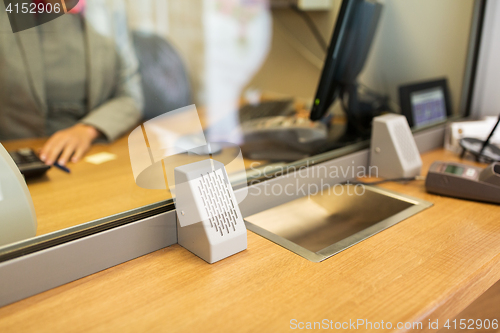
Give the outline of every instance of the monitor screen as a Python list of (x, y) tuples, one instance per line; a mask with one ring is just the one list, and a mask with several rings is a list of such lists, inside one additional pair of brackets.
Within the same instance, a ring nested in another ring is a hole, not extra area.
[(437, 87), (426, 90), (413, 92), (410, 96), (413, 113), (413, 124), (418, 127), (428, 125), (445, 120), (447, 115), (446, 111), (445, 96), (441, 87)]

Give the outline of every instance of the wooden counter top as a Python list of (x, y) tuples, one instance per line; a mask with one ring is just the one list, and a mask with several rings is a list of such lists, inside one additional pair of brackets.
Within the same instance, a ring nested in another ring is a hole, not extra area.
[[(416, 181), (408, 184), (387, 184), (382, 187), (433, 202), (434, 206), (321, 263), (313, 263), (249, 231), (247, 250), (210, 266), (177, 244), (13, 304), (0, 309), (0, 332), (90, 332), (273, 332), (290, 331), (295, 319), (297, 324), (325, 320), (342, 323), (360, 319), (372, 322), (391, 322), (394, 328), (398, 322), (422, 322), (424, 331), (428, 331), (428, 319), (444, 324), (445, 319), (454, 317), (500, 279), (500, 206), (426, 194), (423, 182)], [(434, 160), (457, 160), (456, 155), (439, 150), (423, 154), (424, 173)]]

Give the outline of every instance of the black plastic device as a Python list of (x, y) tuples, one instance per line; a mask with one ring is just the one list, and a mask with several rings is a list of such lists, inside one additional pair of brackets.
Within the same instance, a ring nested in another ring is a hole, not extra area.
[(24, 148), (14, 151), (8, 152), (18, 167), (21, 173), (26, 178), (38, 177), (44, 175), (51, 167), (47, 165), (42, 161), (40, 159), (32, 149), (28, 148)]
[(349, 93), (349, 103), (347, 107), (348, 119), (358, 116), (360, 106), (357, 97), (357, 88), (356, 79), (361, 72), (367, 59), (381, 14), (383, 5), (375, 1), (357, 0), (344, 0), (340, 9), (320, 79), (310, 115), (310, 120), (319, 120), (323, 118), (334, 101), (345, 93)]

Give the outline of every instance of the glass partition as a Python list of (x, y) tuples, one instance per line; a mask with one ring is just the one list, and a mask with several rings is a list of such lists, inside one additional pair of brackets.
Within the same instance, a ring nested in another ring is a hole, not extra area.
[[(380, 12), (377, 18), (361, 11), (350, 16), (339, 14), (344, 2), (335, 0), (322, 7), (310, 9), (296, 6), (293, 1), (239, 0), (211, 0), (33, 1), (35, 11), (24, 13), (21, 1), (0, 2), (0, 142), (10, 153), (18, 152), (17, 163), (33, 163), (21, 154), (32, 150), (50, 169), (26, 180), (38, 222), (33, 244), (105, 225), (117, 220), (170, 207), (172, 195), (167, 189), (144, 189), (136, 184), (129, 156), (129, 135), (134, 131), (141, 135), (147, 132), (140, 124), (184, 107), (194, 105), (203, 128), (202, 139), (212, 143), (228, 143), (212, 154), (235, 154), (228, 147), (241, 147), (245, 171), (229, 174), (235, 186), (274, 170), (283, 170), (288, 165), (300, 165), (319, 155), (324, 160), (367, 147), (372, 117), (386, 113), (403, 113), (415, 121), (425, 119), (424, 127), (439, 123), (449, 116), (465, 116), (475, 54), (473, 47), (478, 37), (475, 32), (481, 16), (480, 1), (470, 0), (378, 0)], [(317, 99), (323, 70), (329, 61), (328, 48), (332, 41), (341, 46), (337, 51), (347, 59), (341, 75), (328, 77), (337, 81), (337, 90), (327, 90), (327, 101)], [(350, 36), (340, 43), (333, 33), (341, 18), (354, 29)], [(310, 120), (310, 112), (316, 103), (327, 103), (319, 120)], [(373, 24), (362, 29), (357, 15), (368, 15)], [(195, 128), (186, 120), (180, 120), (170, 128)], [(437, 82), (444, 83), (427, 89), (418, 89), (418, 84)], [(372, 36), (362, 43), (357, 39), (361, 32)], [(0, 251), (8, 249), (10, 244), (0, 244)], [(146, 139), (145, 152), (151, 149)]]

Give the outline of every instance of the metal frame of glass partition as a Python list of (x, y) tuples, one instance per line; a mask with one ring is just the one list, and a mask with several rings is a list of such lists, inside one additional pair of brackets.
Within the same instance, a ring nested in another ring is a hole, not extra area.
[[(55, 269), (45, 272), (33, 274), (33, 266), (26, 265), (42, 258), (59, 258), (60, 266), (69, 260), (73, 262), (94, 256), (97, 258), (103, 254), (95, 248), (97, 238), (106, 243), (117, 237), (127, 237), (126, 229), (135, 234), (131, 239), (146, 239), (151, 236), (150, 224), (155, 220), (158, 230), (170, 230), (175, 216), (174, 206), (172, 200), (168, 200), (87, 223), (42, 236), (5, 246), (0, 249), (0, 277), (5, 293), (0, 292), (0, 306), (2, 306), (57, 286), (146, 254), (176, 243), (176, 236), (160, 237), (147, 246), (140, 246), (130, 249), (123, 244), (114, 247), (105, 262), (80, 269), (77, 273), (70, 276), (63, 274), (63, 278), (55, 278), (60, 272)], [(487, 0), (475, 0), (473, 16), (460, 110), (464, 112), (464, 116), (469, 117), (482, 32), (486, 4)], [(368, 165), (368, 150), (369, 142), (361, 142), (355, 145), (322, 154), (293, 163), (296, 168), (303, 166), (332, 165)], [(441, 124), (414, 133), (420, 151), (424, 152), (442, 145), (445, 125)], [(297, 198), (295, 197), (277, 198), (262, 200), (257, 197), (246, 201), (241, 208), (243, 216), (247, 216)], [(19, 279), (29, 274), (33, 275), (29, 281), (32, 285), (29, 290), (16, 293), (9, 289), (9, 283), (14, 285), (26, 280)], [(249, 190), (270, 183), (286, 182), (289, 175), (285, 174), (275, 178), (266, 179), (262, 182), (249, 186)], [(51, 275), (55, 279), (53, 283), (49, 282)], [(336, 178), (337, 183), (345, 180)], [(60, 270), (67, 269), (63, 265)], [(67, 252), (71, 248), (75, 249)]]

